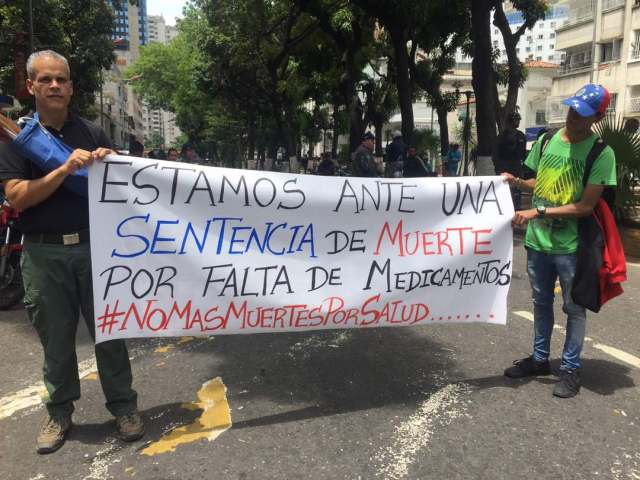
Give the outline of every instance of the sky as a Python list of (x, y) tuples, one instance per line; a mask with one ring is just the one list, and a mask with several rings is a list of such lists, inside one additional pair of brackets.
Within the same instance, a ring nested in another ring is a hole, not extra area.
[(147, 15), (163, 15), (164, 18), (167, 24), (171, 25), (175, 25), (175, 17), (182, 17), (182, 8), (187, 2), (187, 0), (147, 0)]

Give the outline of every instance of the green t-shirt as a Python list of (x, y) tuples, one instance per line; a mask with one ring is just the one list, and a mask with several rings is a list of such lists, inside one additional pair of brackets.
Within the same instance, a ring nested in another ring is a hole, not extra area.
[[(541, 141), (537, 141), (524, 163), (536, 173), (536, 182), (532, 202), (534, 208), (543, 205), (547, 207), (563, 206), (579, 201), (583, 191), (583, 178), (586, 159), (598, 137), (594, 134), (581, 142), (572, 144), (566, 143), (557, 132), (546, 146), (540, 159)], [(547, 253), (560, 254), (574, 253), (577, 249), (577, 218), (535, 218), (528, 223), (525, 239), (525, 246), (534, 250)], [(616, 186), (616, 171), (614, 151), (607, 146), (593, 164), (587, 184)]]

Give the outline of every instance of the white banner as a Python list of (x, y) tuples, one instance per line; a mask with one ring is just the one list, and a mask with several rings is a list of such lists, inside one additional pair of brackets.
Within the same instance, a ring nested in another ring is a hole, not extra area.
[(414, 325), (451, 322), (506, 323), (506, 303), (512, 268), (512, 204), (508, 186), (498, 177), (379, 179), (316, 176), (216, 168), (132, 157), (111, 156), (90, 168), (89, 183), (91, 244), (97, 343), (116, 338), (227, 334)]

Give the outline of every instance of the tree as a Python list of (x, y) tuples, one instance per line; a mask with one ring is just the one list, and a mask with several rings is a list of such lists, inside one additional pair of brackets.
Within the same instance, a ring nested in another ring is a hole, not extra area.
[[(362, 78), (362, 73), (368, 61), (364, 48), (374, 39), (375, 20), (361, 6), (346, 0), (296, 0), (296, 4), (319, 22), (319, 26), (333, 41), (339, 66), (337, 88), (337, 95), (333, 95), (334, 119), (334, 124), (338, 124), (340, 103), (345, 106), (346, 111), (349, 136), (349, 152), (353, 152), (359, 144), (365, 129), (363, 106), (358, 94), (357, 87)], [(334, 142), (338, 142), (336, 132), (334, 128)], [(335, 145), (331, 150), (335, 155)]]
[(505, 104), (501, 106), (496, 93), (496, 107), (498, 118), (498, 126), (500, 130), (504, 129), (508, 118), (516, 110), (518, 91), (526, 79), (526, 71), (519, 59), (516, 50), (518, 42), (527, 29), (532, 29), (537, 21), (544, 18), (548, 7), (545, 0), (515, 0), (510, 3), (521, 13), (524, 23), (513, 33), (505, 14), (502, 0), (494, 0), (494, 25), (500, 30), (507, 55), (507, 68), (506, 82), (508, 89)]
[[(95, 94), (100, 88), (100, 74), (103, 69), (108, 69), (114, 60), (112, 37), (114, 22), (112, 11), (103, 0), (41, 0), (33, 10), (34, 36), (34, 50), (51, 49), (63, 55), (68, 59), (74, 86), (74, 97), (71, 109), (90, 118), (96, 117), (95, 105)], [(19, 50), (26, 57), (29, 52), (29, 41), (15, 44), (20, 35), (29, 33), (29, 0), (15, 0), (0, 6), (0, 29), (3, 38), (0, 44), (0, 65), (5, 65), (0, 70), (0, 87), (3, 91), (11, 93), (16, 91), (15, 78), (14, 53)], [(28, 107), (33, 108), (33, 99), (24, 101)]]
[(492, 149), (496, 136), (496, 108), (495, 87), (496, 83), (494, 71), (492, 65), (492, 57), (490, 16), (493, 0), (472, 0), (471, 5), (471, 36), (472, 44), (471, 53), (473, 58), (472, 63), (472, 83), (476, 101), (477, 155), (487, 157), (491, 155)]

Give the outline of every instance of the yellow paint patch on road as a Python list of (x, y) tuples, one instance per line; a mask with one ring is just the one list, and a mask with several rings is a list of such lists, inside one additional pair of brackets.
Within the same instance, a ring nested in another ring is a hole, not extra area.
[(134, 467), (129, 467), (125, 468), (125, 473), (133, 477), (134, 476), (136, 475), (136, 472)]
[(184, 408), (191, 410), (202, 410), (202, 414), (192, 423), (181, 427), (177, 427), (161, 437), (158, 441), (152, 443), (142, 450), (142, 454), (152, 456), (164, 453), (173, 452), (179, 445), (191, 443), (204, 439), (212, 441), (232, 426), (229, 404), (226, 397), (226, 388), (221, 379), (218, 377), (203, 384), (197, 395), (199, 401), (183, 405)]
[(153, 351), (156, 353), (166, 353), (175, 348), (176, 347), (172, 344), (169, 344), (164, 346), (158, 347)]
[(196, 340), (196, 337), (190, 336), (188, 337), (181, 337), (179, 341), (178, 340), (177, 345), (180, 345), (188, 343), (192, 341)]
[[(640, 358), (616, 348), (602, 344), (594, 342), (593, 338), (589, 337), (585, 337), (585, 343), (594, 343), (593, 348), (597, 349), (633, 367), (640, 369)], [(530, 321), (534, 321), (534, 317), (532, 313), (525, 311), (515, 311), (512, 313)], [(566, 335), (566, 330), (562, 327), (558, 325), (554, 325), (554, 329), (560, 330), (564, 334)]]
[(81, 378), (84, 380), (90, 380), (94, 381), (98, 379), (98, 374), (95, 372), (88, 374)]

